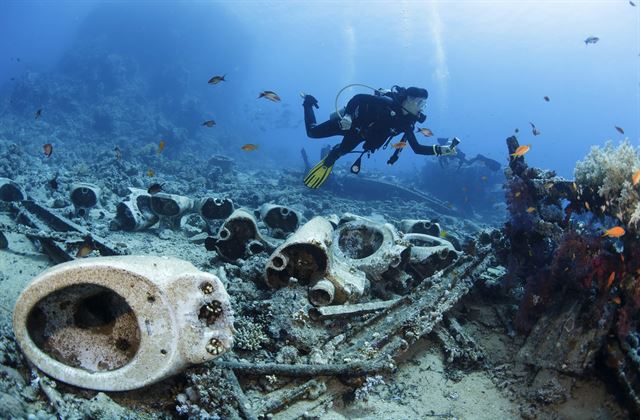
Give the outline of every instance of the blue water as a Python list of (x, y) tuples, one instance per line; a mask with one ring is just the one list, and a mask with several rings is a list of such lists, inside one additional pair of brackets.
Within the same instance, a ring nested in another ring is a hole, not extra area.
[[(333, 110), (337, 91), (354, 82), (387, 89), (393, 85), (427, 87), (429, 94), (426, 125), (436, 134), (433, 138), (418, 137), (421, 143), (433, 143), (436, 137), (460, 137), (467, 156), (481, 153), (506, 164), (505, 138), (519, 128), (519, 143), (533, 145), (526, 158), (531, 165), (556, 170), (561, 176), (572, 177), (574, 165), (594, 146), (627, 138), (636, 146), (640, 136), (640, 7), (634, 7), (626, 0), (590, 1), (378, 1), (369, 3), (350, 1), (295, 2), (122, 2), (3, 1), (0, 5), (0, 96), (7, 99), (21, 79), (68, 75), (76, 85), (103, 89), (101, 77), (108, 56), (135, 68), (129, 74), (144, 81), (143, 99), (155, 105), (140, 121), (162, 114), (177, 127), (184, 128), (202, 153), (224, 152), (252, 166), (302, 168), (300, 150), (303, 146), (315, 161), (322, 146), (336, 144), (340, 138), (308, 139), (304, 130), (300, 92), (312, 93), (319, 101), (318, 120), (324, 120)], [(363, 170), (379, 169), (390, 174), (412, 175), (434, 156), (416, 156), (408, 148), (393, 168), (385, 164), (391, 152), (379, 151), (364, 163)], [(22, 113), (31, 120), (36, 109), (45, 107), (43, 118), (60, 119), (64, 109), (53, 110), (55, 99), (46, 104), (33, 103), (28, 110), (5, 109), (3, 113)], [(88, 112), (106, 98), (121, 95), (117, 80), (104, 80), (109, 89), (98, 92), (81, 112)], [(282, 98), (281, 104), (256, 99), (261, 90), (275, 90)], [(352, 94), (368, 91), (359, 87), (345, 91), (338, 101), (343, 106)], [(215, 86), (206, 84), (210, 76), (227, 74), (227, 81)], [(258, 151), (249, 153), (239, 150), (244, 143), (259, 144)], [(199, 125), (206, 119), (216, 119), (217, 126), (207, 130)], [(108, 132), (97, 147), (113, 148)], [(160, 133), (147, 133), (140, 146), (160, 137)], [(599, 43), (587, 45), (583, 42), (589, 36), (600, 37)], [(541, 136), (532, 136), (530, 120), (541, 130)], [(345, 156), (339, 163), (349, 165), (353, 159)], [(613, 126), (623, 127), (625, 135), (618, 133)]]

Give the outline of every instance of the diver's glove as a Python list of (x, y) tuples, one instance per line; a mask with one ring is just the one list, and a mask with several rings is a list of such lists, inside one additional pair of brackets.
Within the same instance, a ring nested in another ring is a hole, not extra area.
[(388, 160), (387, 163), (388, 165), (392, 165), (397, 161), (399, 156), (398, 155), (394, 153)]
[(438, 146), (440, 145), (433, 145), (434, 154), (438, 156), (451, 156), (457, 154), (456, 146), (460, 143), (460, 139), (454, 137), (451, 142), (446, 145)]
[(438, 156), (449, 156), (456, 155), (457, 153), (455, 146), (451, 146), (450, 144), (448, 145), (442, 145), (444, 146), (435, 145), (433, 146), (434, 150), (434, 154)]
[(350, 115), (349, 114), (345, 114), (341, 119), (339, 123), (342, 130), (350, 130), (350, 129), (352, 125), (352, 120)]
[(449, 146), (436, 146), (438, 145), (434, 146), (435, 154), (439, 156), (447, 156), (456, 155), (458, 151), (454, 148)]
[(301, 93), (301, 96), (304, 98), (303, 103), (303, 107), (312, 106), (313, 106), (317, 109), (319, 108), (317, 99), (311, 95)]

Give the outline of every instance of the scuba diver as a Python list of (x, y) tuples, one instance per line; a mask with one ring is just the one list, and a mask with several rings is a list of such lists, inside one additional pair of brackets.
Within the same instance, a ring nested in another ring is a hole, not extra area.
[[(458, 160), (458, 164), (457, 171), (464, 165), (470, 166), (477, 162), (484, 164), (488, 169), (494, 172), (498, 171), (501, 167), (500, 163), (481, 154), (477, 154), (474, 158), (470, 159), (466, 159), (466, 154), (461, 150), (457, 148), (457, 153), (453, 155), (448, 156), (443, 159), (439, 160), (440, 166), (443, 167), (449, 164), (449, 162), (454, 160)], [(449, 143), (449, 139), (440, 137), (437, 140), (439, 145), (443, 146)]]
[(415, 87), (404, 88), (394, 85), (391, 90), (374, 89), (374, 94), (358, 94), (351, 98), (344, 109), (333, 114), (328, 121), (317, 125), (313, 107), (319, 108), (317, 100), (311, 95), (302, 94), (306, 131), (309, 138), (324, 138), (337, 135), (343, 135), (341, 143), (333, 147), (330, 151), (304, 178), (305, 185), (313, 189), (320, 187), (327, 179), (337, 159), (350, 152), (363, 141), (363, 151), (351, 167), (351, 172), (359, 174), (362, 155), (369, 154), (381, 147), (386, 148), (392, 138), (401, 133), (404, 135), (401, 141), (391, 146), (396, 150), (386, 163), (395, 164), (402, 149), (407, 143), (415, 153), (423, 155), (452, 156), (456, 154), (456, 145), (460, 142), (456, 137), (448, 145), (422, 145), (418, 143), (414, 133), (416, 121), (422, 123), (427, 119), (422, 112), (429, 94), (426, 89)]

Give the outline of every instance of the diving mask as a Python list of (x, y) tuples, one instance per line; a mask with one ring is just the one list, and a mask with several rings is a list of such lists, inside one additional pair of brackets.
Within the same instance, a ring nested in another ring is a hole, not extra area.
[(426, 98), (420, 97), (407, 97), (403, 103), (403, 108), (409, 113), (418, 116), (423, 109), (426, 105)]

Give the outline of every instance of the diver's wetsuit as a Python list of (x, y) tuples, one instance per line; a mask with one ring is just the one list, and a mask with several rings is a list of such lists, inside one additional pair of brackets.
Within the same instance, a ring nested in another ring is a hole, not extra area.
[(414, 133), (414, 126), (417, 121), (417, 117), (404, 111), (399, 103), (387, 96), (382, 96), (363, 94), (357, 94), (349, 101), (344, 111), (352, 117), (352, 124), (350, 130), (342, 130), (339, 118), (331, 119), (317, 125), (312, 103), (304, 103), (304, 109), (305, 123), (307, 135), (312, 138), (324, 138), (337, 135), (344, 135), (341, 143), (333, 147), (330, 152), (324, 160), (326, 166), (332, 166), (338, 158), (350, 152), (362, 142), (365, 151), (374, 151), (385, 144), (387, 139), (402, 133), (415, 153), (423, 155), (432, 155), (436, 154), (433, 146), (425, 146), (418, 143)]

